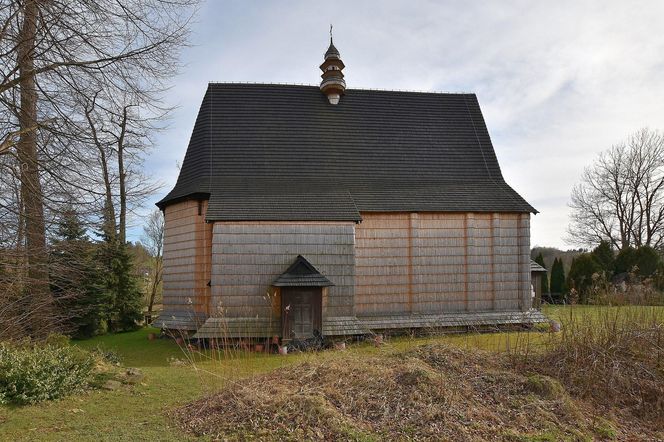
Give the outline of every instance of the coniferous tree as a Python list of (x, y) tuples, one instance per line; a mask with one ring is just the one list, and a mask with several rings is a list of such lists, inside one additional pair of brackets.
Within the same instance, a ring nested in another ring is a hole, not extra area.
[(108, 331), (123, 331), (135, 329), (141, 317), (142, 303), (142, 295), (138, 285), (137, 279), (133, 271), (133, 262), (126, 245), (118, 241), (117, 236), (110, 237), (104, 233), (104, 239), (99, 248), (99, 260), (105, 270), (105, 288), (109, 300), (106, 312), (106, 320)]
[(592, 256), (598, 264), (608, 277), (613, 273), (615, 259), (613, 250), (610, 242), (603, 240), (599, 244), (591, 253)]
[(573, 259), (567, 279), (567, 288), (575, 288), (579, 304), (588, 304), (589, 296), (593, 283), (593, 275), (602, 271), (601, 266), (591, 253), (584, 253)]
[(553, 262), (552, 265), (551, 271), (550, 286), (550, 290), (552, 294), (552, 296), (558, 293), (559, 287), (556, 274), (558, 267), (558, 258), (556, 257)]
[[(121, 205), (119, 223), (124, 226), (132, 205), (140, 201), (131, 194), (134, 185), (151, 188), (140, 175), (144, 149), (152, 144), (152, 135), (161, 128), (163, 119), (171, 110), (164, 102), (171, 78), (179, 67), (179, 50), (185, 43), (197, 0), (48, 1), (38, 0), (5, 0), (0, 8), (0, 109), (0, 198), (0, 243), (5, 238), (16, 238), (10, 260), (19, 262), (10, 282), (11, 292), (0, 287), (0, 304), (18, 306), (10, 319), (6, 309), (0, 309), (2, 323), (20, 323), (21, 335), (44, 338), (60, 326), (49, 278), (54, 274), (49, 267), (50, 247), (47, 238), (52, 237), (62, 196), (67, 196), (94, 218), (101, 192), (106, 193)], [(101, 187), (106, 184), (119, 187), (110, 191)], [(99, 145), (104, 153), (94, 151)]]
[(111, 323), (109, 324), (112, 331), (121, 331), (132, 330), (136, 328), (138, 322), (141, 318), (142, 306), (142, 294), (138, 286), (138, 283), (133, 271), (133, 264), (131, 256), (128, 251), (125, 243), (119, 244), (111, 263), (110, 287), (114, 290), (114, 302), (111, 307), (112, 317)]
[(644, 246), (637, 249), (631, 248), (627, 248), (622, 250), (616, 255), (614, 268), (616, 273), (630, 273), (637, 277), (644, 278), (652, 276), (660, 266), (661, 259), (656, 251), (652, 247)]
[(96, 260), (95, 251), (96, 245), (87, 237), (86, 232), (76, 213), (71, 209), (66, 209), (62, 214), (50, 248), (50, 287), (55, 301), (61, 313), (57, 316), (65, 323), (63, 329), (70, 333), (74, 338), (84, 338), (93, 336), (99, 331), (108, 302), (101, 279), (101, 269)]
[(551, 284), (550, 288), (554, 302), (558, 303), (562, 303), (564, 300), (564, 296), (566, 288), (565, 285), (565, 274), (562, 259), (556, 258), (552, 266), (551, 275)]

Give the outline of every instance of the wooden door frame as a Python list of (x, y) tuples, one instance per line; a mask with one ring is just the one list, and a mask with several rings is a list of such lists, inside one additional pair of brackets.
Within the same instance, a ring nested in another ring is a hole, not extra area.
[(299, 286), (286, 287), (286, 286), (281, 288), (280, 292), (281, 304), (281, 327), (282, 339), (287, 341), (292, 339), (289, 335), (289, 329), (287, 316), (285, 313), (285, 308), (288, 303), (286, 302), (293, 291), (308, 291), (313, 299), (311, 300), (313, 306), (312, 331), (315, 337), (315, 330), (322, 334), (322, 313), (323, 287)]

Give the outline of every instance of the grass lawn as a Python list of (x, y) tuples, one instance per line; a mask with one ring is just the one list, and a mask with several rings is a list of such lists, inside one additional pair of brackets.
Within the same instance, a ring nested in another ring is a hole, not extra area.
[[(186, 403), (228, 384), (290, 364), (307, 360), (322, 362), (327, 358), (342, 358), (349, 352), (363, 354), (376, 354), (383, 352), (401, 351), (417, 345), (433, 342), (445, 342), (457, 345), (499, 351), (503, 351), (527, 340), (532, 343), (538, 343), (548, 335), (541, 333), (525, 333), (457, 334), (418, 338), (403, 337), (391, 339), (380, 349), (366, 344), (353, 345), (345, 352), (330, 351), (319, 353), (282, 356), (274, 355), (240, 354), (221, 360), (214, 355), (206, 355), (210, 360), (198, 360), (195, 364), (171, 365), (172, 358), (184, 360), (188, 358), (172, 340), (148, 341), (147, 336), (151, 329), (143, 329), (135, 332), (103, 336), (74, 343), (84, 348), (94, 348), (98, 346), (116, 351), (122, 358), (123, 366), (140, 368), (146, 376), (143, 383), (113, 391), (95, 391), (57, 401), (22, 407), (0, 407), (0, 440), (93, 440), (100, 441), (133, 440), (191, 440), (188, 436), (175, 429), (166, 418), (164, 411), (176, 405)], [(544, 312), (553, 319), (559, 320), (571, 314), (588, 321), (599, 316), (606, 307), (547, 307)], [(630, 310), (639, 307), (625, 307)]]

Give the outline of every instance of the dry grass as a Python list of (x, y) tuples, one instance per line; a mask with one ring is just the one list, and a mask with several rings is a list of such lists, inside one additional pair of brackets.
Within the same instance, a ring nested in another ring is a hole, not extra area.
[(592, 315), (574, 314), (562, 318), (562, 332), (548, 342), (543, 353), (536, 354), (526, 359), (530, 369), (559, 379), (573, 395), (586, 399), (601, 407), (629, 413), (664, 429), (664, 311), (660, 308), (642, 307), (638, 309), (630, 308), (620, 308), (593, 310)]
[[(171, 415), (180, 428), (193, 435), (224, 440), (497, 440), (514, 441), (605, 440), (664, 440), (664, 309), (620, 307), (570, 310), (557, 318), (562, 324), (562, 333), (507, 333), (505, 347), (501, 352), (479, 350), (468, 346), (444, 344), (439, 340), (413, 340), (412, 345), (396, 346), (388, 344), (375, 352), (359, 351), (335, 352), (309, 356), (304, 362), (229, 385), (219, 392), (174, 410)], [(470, 339), (467, 334), (455, 340)]]
[[(475, 350), (468, 350), (438, 344), (398, 353), (387, 352), (374, 356), (345, 353), (343, 357), (325, 358), (318, 363), (310, 361), (254, 378), (175, 410), (172, 415), (179, 426), (192, 434), (225, 440), (498, 440), (514, 441), (599, 439), (614, 432), (612, 424), (593, 414), (586, 405), (570, 398), (558, 382), (545, 376), (521, 373), (513, 369), (509, 359), (503, 355)], [(641, 433), (635, 427), (624, 433), (626, 438)]]

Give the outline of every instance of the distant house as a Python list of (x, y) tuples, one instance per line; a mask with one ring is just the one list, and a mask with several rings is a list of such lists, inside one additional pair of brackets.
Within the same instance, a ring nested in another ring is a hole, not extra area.
[(287, 85), (210, 83), (201, 105), (176, 186), (158, 205), (165, 213), (164, 278), (164, 311), (155, 324), (163, 328), (195, 332), (198, 337), (258, 337), (280, 335), (283, 339), (364, 334), (368, 331), (468, 325), (494, 325), (542, 321), (542, 315), (532, 308), (529, 220), (535, 210), (504, 180), (475, 94), (428, 93), (346, 89), (341, 58), (332, 42), (324, 57), (321, 87)]
[(533, 294), (533, 308), (540, 308), (542, 301), (542, 278), (548, 278), (547, 272), (548, 273), (547, 269), (543, 267), (533, 260), (530, 261), (531, 283), (531, 290)]

